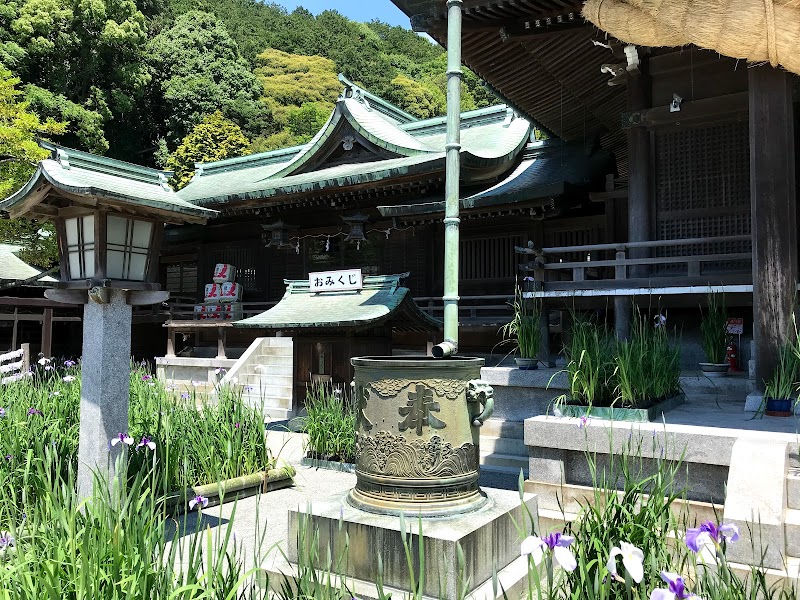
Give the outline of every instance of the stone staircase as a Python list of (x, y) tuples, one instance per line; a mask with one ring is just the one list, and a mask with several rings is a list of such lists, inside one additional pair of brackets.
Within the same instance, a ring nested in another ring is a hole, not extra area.
[(293, 418), (293, 340), (288, 337), (265, 337), (256, 339), (224, 377), (222, 383), (236, 383), (243, 388), (243, 398), (252, 406), (263, 407), (266, 414), (277, 420)]
[(528, 477), (528, 453), (524, 441), (524, 423), (499, 419), (488, 419), (481, 428), (480, 445), (481, 484), (490, 487), (502, 487), (516, 489), (520, 471), (522, 469), (524, 478)]

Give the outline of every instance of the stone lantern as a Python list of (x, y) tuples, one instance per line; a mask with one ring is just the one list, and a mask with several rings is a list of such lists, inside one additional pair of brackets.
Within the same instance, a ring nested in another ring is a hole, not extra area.
[(128, 417), (132, 306), (159, 303), (169, 298), (168, 292), (160, 291), (157, 281), (159, 251), (165, 224), (202, 223), (217, 213), (182, 200), (168, 185), (168, 173), (49, 144), (41, 145), (51, 151), (51, 157), (40, 162), (31, 179), (15, 194), (0, 202), (0, 209), (15, 217), (54, 221), (58, 239), (61, 281), (44, 294), (51, 300), (73, 304), (84, 304), (78, 483), (79, 498), (91, 496), (95, 473), (108, 478), (109, 486), (116, 482), (115, 463), (125, 444), (110, 445), (110, 439), (128, 431)]

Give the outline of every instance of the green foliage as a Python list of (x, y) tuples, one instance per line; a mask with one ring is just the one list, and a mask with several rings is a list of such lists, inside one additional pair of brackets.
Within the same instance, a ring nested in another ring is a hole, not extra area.
[(178, 17), (173, 25), (153, 38), (147, 45), (149, 62), (153, 76), (159, 83), (161, 117), (167, 141), (172, 144), (182, 139), (206, 116), (219, 110), (226, 117), (233, 120), (249, 135), (260, 134), (270, 121), (268, 108), (260, 101), (262, 87), (256, 76), (251, 73), (249, 64), (239, 53), (237, 44), (230, 36), (221, 21), (211, 14), (192, 10)]
[(679, 345), (671, 341), (666, 325), (666, 320), (661, 321), (661, 315), (656, 315), (655, 325), (637, 311), (631, 321), (631, 334), (629, 340), (617, 340), (614, 359), (616, 367), (614, 378), (616, 389), (615, 401), (626, 407), (646, 407), (680, 392), (680, 352)]
[(37, 162), (47, 157), (48, 152), (39, 147), (36, 140), (37, 136), (57, 135), (64, 132), (64, 124), (49, 118), (42, 122), (36, 114), (30, 111), (28, 103), (21, 99), (22, 93), (17, 87), (21, 81), (10, 72), (0, 65), (0, 198), (5, 198), (24, 184), (32, 173)]
[[(52, 96), (49, 100), (36, 93), (32, 99), (47, 109), (42, 114), (64, 120), (79, 122), (78, 128), (87, 136), (90, 129), (92, 142), (82, 147), (96, 151), (104, 151), (110, 144), (121, 143), (131, 138), (131, 116), (140, 109), (150, 78), (143, 56), (147, 35), (146, 19), (133, 0), (19, 0), (5, 3), (0, 13), (0, 61), (17, 73), (25, 83), (47, 91)], [(80, 112), (78, 108), (94, 113), (91, 117)]]
[(272, 48), (268, 48), (258, 55), (254, 72), (262, 84), (264, 99), (273, 106), (301, 106), (306, 103), (319, 103), (327, 106), (326, 112), (330, 112), (337, 97), (341, 90), (341, 84), (338, 80), (334, 62), (321, 56), (309, 56), (293, 54)]
[(56, 232), (52, 222), (44, 222), (32, 221), (21, 219), (0, 219), (0, 242), (14, 244), (22, 246), (22, 250), (16, 254), (21, 260), (41, 269), (47, 270), (58, 264), (59, 256)]
[(429, 83), (419, 82), (401, 74), (391, 80), (390, 84), (385, 93), (385, 98), (399, 107), (420, 118), (430, 118), (443, 114), (446, 110), (446, 96), (440, 89)]
[(598, 323), (593, 319), (573, 313), (569, 340), (565, 347), (565, 351), (568, 362), (567, 369), (570, 399), (580, 404), (590, 407), (607, 402), (612, 393), (611, 382), (613, 371), (613, 339), (603, 324)]
[(332, 388), (330, 384), (317, 383), (312, 385), (307, 394), (305, 404), (307, 416), (303, 418), (303, 431), (307, 434), (309, 453), (316, 458), (346, 462), (353, 462), (355, 455), (355, 440), (356, 408), (353, 401), (345, 394)]
[(667, 330), (665, 318), (658, 314), (653, 323), (637, 312), (632, 320), (630, 337), (626, 340), (616, 340), (606, 327), (592, 319), (576, 314), (572, 316), (571, 336), (564, 349), (568, 359), (567, 371), (569, 384), (569, 394), (558, 398), (556, 402), (568, 402), (590, 407), (595, 406), (648, 407), (680, 392), (680, 352), (675, 333)]
[(520, 353), (520, 357), (532, 359), (538, 356), (540, 349), (542, 312), (541, 301), (535, 298), (524, 298), (521, 287), (516, 287), (515, 296), (512, 306), (514, 316), (512, 320), (501, 328), (504, 338), (513, 342)]
[(176, 171), (172, 183), (174, 187), (179, 190), (186, 185), (194, 174), (195, 163), (216, 161), (238, 156), (245, 154), (251, 143), (244, 135), (238, 125), (222, 116), (221, 112), (217, 111), (202, 120), (183, 140), (175, 152), (170, 157), (167, 162), (168, 169)]
[(266, 136), (261, 136), (254, 138), (247, 152), (249, 154), (264, 152), (286, 148), (302, 145), (310, 139), (309, 136), (295, 136), (289, 129), (284, 129), (276, 133)]
[(702, 345), (707, 361), (716, 364), (724, 363), (728, 335), (727, 330), (727, 321), (728, 317), (724, 302), (724, 297), (720, 299), (718, 294), (708, 293), (708, 308), (704, 315), (701, 308), (702, 319), (700, 329), (703, 340)]

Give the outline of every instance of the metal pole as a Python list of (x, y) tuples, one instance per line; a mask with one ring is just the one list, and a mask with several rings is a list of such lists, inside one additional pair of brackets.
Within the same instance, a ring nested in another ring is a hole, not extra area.
[(448, 33), (447, 38), (447, 114), (445, 199), (446, 203), (444, 223), (445, 229), (444, 282), (444, 342), (433, 347), (432, 352), (433, 356), (439, 358), (454, 355), (458, 349), (458, 324), (459, 234), (459, 190), (460, 168), (460, 89), (462, 77), (461, 64), (461, 42), (462, 0), (447, 0)]

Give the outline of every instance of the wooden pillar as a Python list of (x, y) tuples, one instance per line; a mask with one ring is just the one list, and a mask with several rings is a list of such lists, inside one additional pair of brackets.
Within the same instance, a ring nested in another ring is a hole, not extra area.
[(794, 129), (791, 76), (784, 71), (767, 65), (748, 68), (751, 209), (754, 333), (756, 368), (756, 384), (763, 390), (764, 381), (770, 378), (777, 361), (778, 351), (791, 329), (790, 315), (795, 303), (797, 279), (797, 255)]
[(44, 310), (42, 324), (41, 351), (45, 358), (50, 358), (52, 355), (52, 334), (53, 312), (53, 308), (45, 308)]
[(216, 358), (221, 359), (225, 359), (226, 357), (225, 343), (226, 343), (226, 327), (217, 327), (217, 338), (218, 352)]
[(18, 316), (18, 308), (14, 308), (14, 316), (12, 328), (12, 337), (11, 350), (13, 351), (17, 349), (18, 337), (18, 324), (19, 320)]
[[(630, 242), (649, 241), (654, 240), (654, 200), (652, 186), (652, 173), (651, 138), (649, 129), (645, 127), (631, 127), (627, 132), (629, 164), (628, 183), (628, 237)], [(640, 66), (641, 74), (629, 80), (627, 88), (628, 111), (639, 111), (650, 108), (650, 79), (647, 73), (647, 60), (645, 56)], [(631, 249), (629, 254), (630, 258), (644, 258), (650, 255), (649, 249)], [(631, 267), (630, 277), (644, 277), (648, 271), (645, 266)]]
[(539, 361), (547, 368), (555, 367), (555, 360), (552, 351), (550, 340), (550, 318), (549, 320), (550, 311), (547, 303), (542, 300), (541, 307), (540, 330), (540, 338)]
[(174, 328), (167, 328), (168, 335), (167, 340), (166, 357), (172, 357), (176, 356), (175, 350), (176, 346), (176, 332)]

